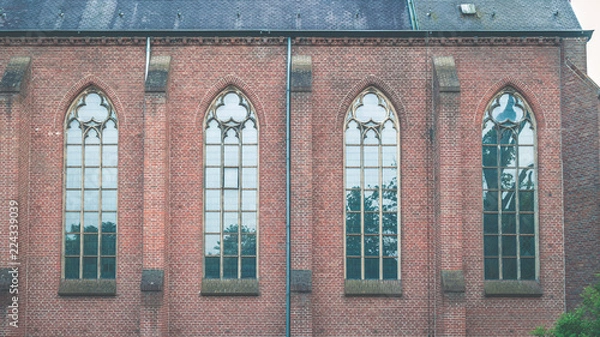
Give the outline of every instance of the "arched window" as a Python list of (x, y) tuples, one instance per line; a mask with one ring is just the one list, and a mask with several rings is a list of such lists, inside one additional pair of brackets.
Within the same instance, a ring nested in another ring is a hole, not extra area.
[(399, 202), (399, 143), (398, 120), (391, 103), (377, 89), (370, 87), (361, 93), (353, 102), (348, 112), (345, 122), (345, 190), (346, 196), (345, 219), (345, 233), (346, 279), (375, 280), (400, 279), (399, 251), (400, 253)]
[(94, 87), (90, 87), (80, 94), (74, 101), (67, 114), (65, 122), (65, 166), (63, 279), (114, 279), (116, 272), (117, 208), (118, 164), (118, 128), (117, 117), (112, 104), (103, 92)]
[(494, 97), (488, 107), (483, 120), (482, 145), (483, 217), (485, 280), (537, 280), (537, 231), (536, 178), (537, 174), (536, 157), (536, 137), (535, 120), (530, 108), (522, 96), (511, 88), (507, 88)]
[(258, 127), (254, 109), (243, 93), (234, 87), (229, 87), (218, 95), (209, 108), (205, 121), (204, 174), (205, 178), (204, 187), (204, 249), (205, 253), (204, 266), (204, 278), (257, 278), (257, 272), (258, 151)]

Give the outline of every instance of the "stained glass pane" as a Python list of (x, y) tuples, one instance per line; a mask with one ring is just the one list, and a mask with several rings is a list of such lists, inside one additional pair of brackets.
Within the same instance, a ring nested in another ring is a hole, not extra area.
[(533, 236), (520, 236), (520, 255), (523, 257), (531, 257), (535, 256), (535, 237)]
[(534, 234), (534, 214), (520, 214), (520, 233), (523, 234)]
[(533, 191), (521, 191), (519, 195), (520, 197), (519, 207), (521, 211), (529, 211), (533, 212), (534, 210), (534, 195)]
[(497, 234), (498, 232), (498, 214), (496, 213), (488, 213), (484, 214), (484, 233), (487, 234)]
[(516, 213), (510, 213), (506, 212), (502, 214), (502, 233), (505, 234), (515, 234), (516, 232)]

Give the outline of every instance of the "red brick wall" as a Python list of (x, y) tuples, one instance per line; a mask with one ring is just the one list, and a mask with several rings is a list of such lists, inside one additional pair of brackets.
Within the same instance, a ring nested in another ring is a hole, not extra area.
[[(461, 246), (465, 283), (465, 335), (522, 336), (539, 324), (549, 325), (564, 309), (563, 192), (562, 176), (561, 118), (560, 46), (546, 43), (456, 45), (414, 43), (353, 45), (302, 40), (295, 43), (293, 54), (312, 56), (312, 92), (301, 95), (310, 104), (312, 116), (301, 120), (312, 124), (293, 123), (292, 135), (312, 130), (312, 135), (294, 138), (302, 156), (312, 152), (311, 167), (297, 167), (296, 188), (304, 178), (312, 183), (312, 191), (297, 191), (303, 203), (294, 221), (312, 227), (312, 255), (309, 262), (294, 259), (295, 267), (312, 269), (312, 293), (292, 298), (309, 305), (296, 304), (299, 323), (310, 313), (313, 336), (424, 336), (434, 333), (445, 312), (438, 307), (445, 303), (451, 308), (455, 300), (441, 293), (439, 264), (434, 253), (443, 240), (435, 237), (433, 190), (437, 187), (431, 173), (440, 162), (434, 159), (431, 56), (454, 56), (461, 88), (456, 127), (460, 167), (446, 172), (461, 172), (451, 180), (456, 182), (461, 205), (462, 238)], [(283, 40), (258, 40), (233, 44), (208, 39), (201, 43), (154, 44), (152, 54), (172, 56), (166, 100), (169, 165), (166, 235), (166, 288), (162, 311), (157, 309), (155, 322), (168, 326), (168, 336), (282, 336), (285, 331), (285, 117), (286, 47)], [(0, 52), (0, 71), (12, 56), (32, 56), (31, 72), (26, 107), (32, 121), (25, 132), (30, 138), (29, 169), (29, 207), (27, 318), (26, 332), (30, 336), (143, 336), (152, 322), (143, 318), (140, 282), (143, 262), (144, 172), (144, 44), (73, 45), (61, 46), (3, 46)], [(343, 127), (346, 110), (357, 94), (372, 84), (389, 97), (400, 118), (401, 160), (402, 298), (344, 297), (343, 242)], [(536, 117), (538, 129), (540, 281), (545, 295), (534, 298), (490, 298), (483, 295), (483, 250), (481, 204), (481, 120), (488, 101), (506, 85), (512, 85), (526, 97)], [(115, 104), (120, 126), (119, 190), (119, 224), (117, 297), (61, 297), (57, 295), (60, 278), (62, 227), (63, 120), (71, 100), (90, 83), (101, 87)], [(203, 165), (203, 116), (212, 99), (231, 83), (245, 92), (256, 109), (260, 130), (259, 297), (201, 296), (203, 249), (202, 205)], [(5, 182), (14, 176), (1, 170)], [(294, 327), (307, 334), (312, 330)]]

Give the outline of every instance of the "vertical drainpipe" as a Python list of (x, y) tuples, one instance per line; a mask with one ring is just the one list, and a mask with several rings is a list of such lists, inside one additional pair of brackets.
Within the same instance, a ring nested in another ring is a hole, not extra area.
[(416, 16), (416, 12), (414, 2), (414, 0), (408, 0), (408, 5), (409, 15), (411, 23), (411, 26), (413, 30), (419, 30), (419, 26), (417, 17)]
[(150, 56), (151, 48), (150, 44), (151, 40), (151, 37), (147, 37), (146, 42), (146, 57), (145, 70), (145, 74), (144, 81), (148, 80), (147, 79), (149, 68)]
[(291, 312), (290, 296), (291, 278), (291, 230), (290, 226), (291, 218), (291, 37), (287, 37), (287, 72), (286, 95), (286, 337), (290, 337), (291, 328), (290, 324)]

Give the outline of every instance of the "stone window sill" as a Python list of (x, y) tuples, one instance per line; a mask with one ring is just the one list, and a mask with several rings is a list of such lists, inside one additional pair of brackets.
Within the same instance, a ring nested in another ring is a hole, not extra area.
[(538, 281), (501, 280), (486, 280), (484, 283), (484, 288), (485, 296), (490, 297), (538, 297), (543, 295), (542, 287)]
[(346, 296), (371, 296), (394, 297), (398, 297), (402, 296), (402, 285), (401, 280), (345, 280), (344, 288)]
[(257, 279), (205, 279), (202, 280), (202, 286), (201, 295), (206, 296), (259, 296), (259, 283)]
[(112, 279), (63, 279), (60, 283), (58, 294), (62, 296), (112, 296), (116, 295), (116, 280)]

